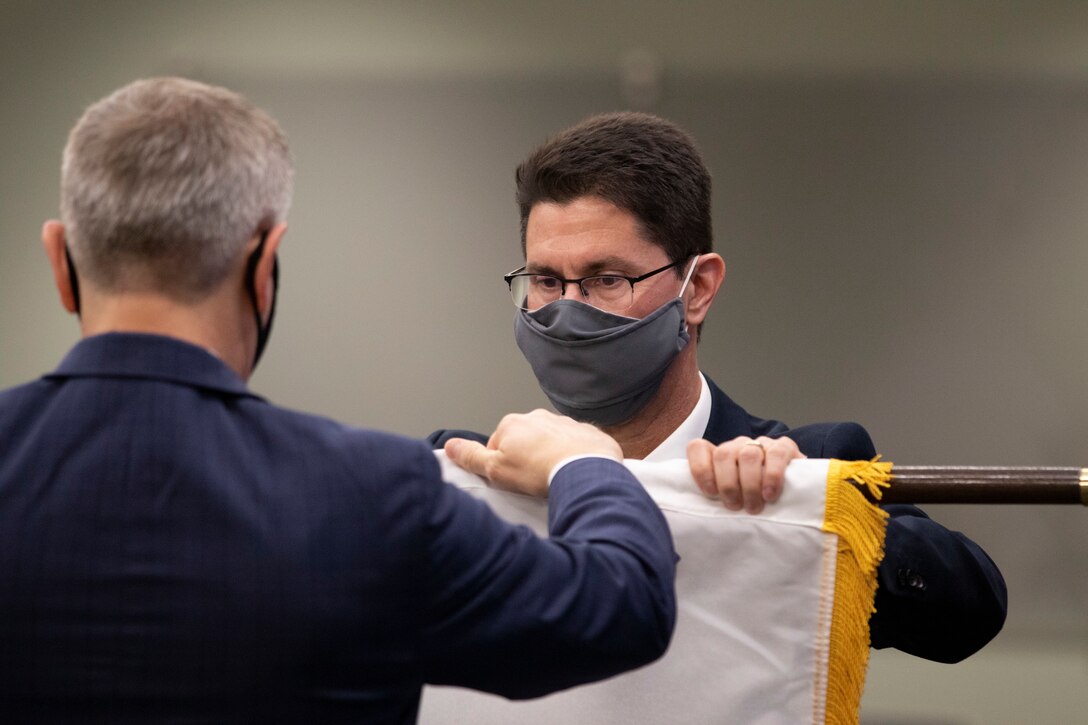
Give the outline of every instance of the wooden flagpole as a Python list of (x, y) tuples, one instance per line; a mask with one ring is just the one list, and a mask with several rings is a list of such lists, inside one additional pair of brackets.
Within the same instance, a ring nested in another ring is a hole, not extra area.
[(994, 467), (972, 466), (920, 466), (892, 465), (890, 487), (884, 489), (880, 503), (1046, 504), (1080, 504), (1088, 506), (1088, 468), (1064, 467)]

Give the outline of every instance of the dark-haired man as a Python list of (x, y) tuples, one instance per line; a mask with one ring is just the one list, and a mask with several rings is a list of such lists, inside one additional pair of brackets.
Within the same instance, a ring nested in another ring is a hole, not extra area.
[[(712, 249), (709, 174), (690, 136), (672, 122), (644, 113), (613, 113), (592, 117), (554, 136), (529, 154), (516, 173), (525, 266), (506, 276), (517, 310), (515, 338), (549, 400), (560, 412), (599, 425), (621, 444), (625, 457), (658, 460), (687, 457), (696, 480), (707, 495), (719, 497), (728, 508), (755, 513), (779, 495), (787, 462), (801, 456), (858, 460), (876, 455), (868, 433), (857, 423), (821, 423), (790, 429), (783, 423), (750, 415), (700, 372), (697, 358), (698, 332), (723, 281), (726, 265)], [(886, 506), (890, 516), (874, 614), (870, 620), (871, 642), (877, 648), (891, 647), (941, 663), (961, 661), (991, 640), (1004, 625), (1007, 589), (996, 566), (980, 547), (960, 533), (945, 528), (911, 505)], [(452, 437), (471, 435), (463, 431), (439, 431), (431, 436), (437, 446)]]

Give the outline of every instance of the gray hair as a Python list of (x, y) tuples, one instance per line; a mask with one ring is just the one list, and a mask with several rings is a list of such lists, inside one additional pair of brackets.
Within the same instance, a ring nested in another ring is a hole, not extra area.
[(222, 282), (237, 263), (247, 241), (285, 218), (291, 200), (293, 168), (285, 135), (273, 118), (233, 91), (179, 78), (154, 78), (133, 82), (89, 107), (70, 133), (62, 161), (61, 210), (71, 254), (79, 274), (107, 292), (154, 290), (181, 300), (199, 300)]

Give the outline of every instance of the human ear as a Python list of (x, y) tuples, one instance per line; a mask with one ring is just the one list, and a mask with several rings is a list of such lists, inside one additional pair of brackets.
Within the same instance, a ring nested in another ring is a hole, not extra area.
[(62, 222), (55, 220), (49, 220), (44, 223), (41, 234), (42, 242), (52, 270), (55, 284), (63, 308), (69, 313), (78, 314), (78, 306), (76, 300), (76, 293), (73, 287), (68, 255), (65, 228)]
[(721, 256), (715, 253), (700, 255), (689, 283), (689, 292), (685, 297), (685, 312), (686, 320), (689, 326), (695, 326), (701, 324), (705, 318), (717, 293), (725, 278), (726, 266)]

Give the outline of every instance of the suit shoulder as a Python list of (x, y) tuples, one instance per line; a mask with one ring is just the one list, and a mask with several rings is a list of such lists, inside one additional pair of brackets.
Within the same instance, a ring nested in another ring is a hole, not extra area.
[(285, 449), (307, 448), (310, 459), (322, 457), (352, 461), (366, 461), (363, 471), (377, 466), (384, 467), (401, 464), (416, 465), (421, 458), (428, 469), (433, 464), (437, 472), (437, 465), (430, 447), (423, 441), (395, 433), (354, 426), (324, 416), (287, 409), (261, 401), (250, 401), (251, 405), (262, 406), (255, 417), (267, 428), (268, 439), (272, 444)]
[(5, 408), (21, 404), (46, 394), (56, 386), (47, 379), (41, 378), (26, 382), (4, 389), (0, 390), (0, 406)]
[(28, 420), (41, 413), (42, 407), (50, 392), (56, 385), (47, 379), (39, 379), (8, 388), (0, 391), (0, 426), (14, 425), (19, 428), (26, 428)]
[(855, 422), (824, 422), (810, 424), (791, 429), (784, 434), (794, 440), (805, 455), (815, 458), (837, 458), (845, 460), (867, 460), (876, 455), (875, 447), (869, 434), (864, 427)]

